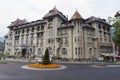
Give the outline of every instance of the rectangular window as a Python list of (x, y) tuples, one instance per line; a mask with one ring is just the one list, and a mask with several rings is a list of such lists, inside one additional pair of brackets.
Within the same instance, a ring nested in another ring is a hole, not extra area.
[(78, 37), (78, 42), (80, 42), (80, 37)]
[(77, 55), (77, 48), (75, 48), (75, 55)]
[(78, 27), (77, 29), (76, 27), (78, 34), (80, 32)]
[(78, 55), (80, 55), (80, 46), (78, 49)]
[(65, 44), (68, 44), (68, 38), (65, 38)]
[(43, 45), (43, 39), (41, 39), (41, 41), (40, 45)]
[(82, 55), (82, 50), (83, 50), (81, 46), (81, 54), (79, 55)]
[(34, 32), (34, 26), (32, 29), (32, 32)]
[(37, 40), (37, 45), (39, 45), (39, 40)]
[(76, 37), (75, 38), (75, 42), (77, 42)]
[(63, 44), (63, 38), (60, 39), (60, 44)]
[(42, 24), (41, 29), (42, 30), (44, 30), (44, 26)]
[(42, 51), (43, 53), (42, 49), (38, 49), (38, 55), (42, 55)]

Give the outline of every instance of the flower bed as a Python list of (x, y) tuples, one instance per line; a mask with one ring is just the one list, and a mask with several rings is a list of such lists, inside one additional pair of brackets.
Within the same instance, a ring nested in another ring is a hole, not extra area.
[(28, 64), (29, 67), (38, 68), (59, 68), (61, 66), (58, 64), (50, 64), (46, 65), (40, 64)]

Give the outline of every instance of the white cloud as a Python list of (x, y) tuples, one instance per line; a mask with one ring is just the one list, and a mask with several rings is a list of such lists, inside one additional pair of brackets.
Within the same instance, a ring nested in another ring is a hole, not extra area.
[(119, 6), (120, 1), (116, 0), (0, 0), (0, 11), (1, 9), (0, 18), (0, 36), (5, 36), (3, 35), (7, 34), (8, 30), (6, 27), (13, 21), (17, 19), (18, 18), (22, 19), (26, 18), (29, 21), (37, 20), (38, 19), (42, 19), (42, 18), (48, 11), (54, 7), (54, 5), (62, 12), (66, 15), (68, 15), (70, 19), (77, 8), (77, 10), (78, 10), (83, 17), (84, 18), (91, 17), (89, 16), (94, 16), (98, 17), (107, 18), (107, 16), (113, 16), (117, 10), (118, 11), (119, 11), (120, 5)]

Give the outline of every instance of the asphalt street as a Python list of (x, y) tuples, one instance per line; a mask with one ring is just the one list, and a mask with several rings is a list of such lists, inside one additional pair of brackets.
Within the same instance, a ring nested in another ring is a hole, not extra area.
[(0, 80), (120, 80), (120, 67), (109, 67), (97, 68), (90, 65), (74, 64), (61, 64), (67, 67), (66, 69), (61, 70), (45, 71), (40, 71), (30, 70), (22, 69), (21, 66), (28, 64), (26, 63), (21, 62), (19, 63), (12, 63), (4, 64), (0, 64)]

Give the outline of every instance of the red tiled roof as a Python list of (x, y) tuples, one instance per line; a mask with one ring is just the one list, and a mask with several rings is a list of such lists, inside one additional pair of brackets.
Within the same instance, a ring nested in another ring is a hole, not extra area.
[(71, 20), (78, 19), (84, 19), (82, 17), (77, 10), (76, 11), (73, 15), (71, 19)]
[(49, 17), (58, 15), (59, 16), (64, 20), (67, 21), (67, 17), (54, 6), (54, 8), (47, 13), (43, 18), (48, 18)]
[(10, 22), (12, 23), (8, 26), (16, 26), (22, 24), (27, 23), (26, 19), (20, 20), (22, 19), (18, 19), (13, 22)]
[(53, 9), (48, 12), (50, 13), (47, 13), (44, 17), (44, 18), (49, 16), (53, 16), (59, 14), (59, 12), (55, 6), (54, 7)]

